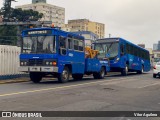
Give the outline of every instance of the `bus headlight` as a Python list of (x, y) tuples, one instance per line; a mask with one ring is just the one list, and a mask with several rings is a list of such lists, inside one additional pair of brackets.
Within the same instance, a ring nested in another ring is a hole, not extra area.
[(20, 61), (20, 66), (27, 66), (28, 64), (28, 62), (24, 60), (25, 61)]
[(24, 62), (20, 62), (20, 65), (23, 66), (24, 64)]
[(46, 62), (46, 65), (49, 65), (49, 62)]
[(27, 64), (27, 62), (24, 62), (25, 67)]

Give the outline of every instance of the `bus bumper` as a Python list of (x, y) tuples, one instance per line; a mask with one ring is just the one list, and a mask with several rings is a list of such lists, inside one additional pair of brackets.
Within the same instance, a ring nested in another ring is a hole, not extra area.
[(20, 72), (58, 72), (58, 67), (47, 67), (43, 66), (45, 67), (41, 66), (22, 66), (18, 68)]

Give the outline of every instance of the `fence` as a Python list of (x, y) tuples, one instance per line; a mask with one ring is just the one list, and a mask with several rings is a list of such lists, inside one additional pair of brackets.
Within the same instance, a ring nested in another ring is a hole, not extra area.
[(19, 64), (19, 61), (20, 47), (14, 46), (4, 45), (0, 45), (0, 79), (6, 79), (12, 77), (10, 78), (21, 75), (23, 74), (18, 71)]

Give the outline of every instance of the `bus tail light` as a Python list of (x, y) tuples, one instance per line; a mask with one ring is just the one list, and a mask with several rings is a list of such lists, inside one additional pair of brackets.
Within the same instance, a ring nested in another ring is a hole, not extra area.
[(153, 69), (156, 69), (156, 66), (154, 66)]

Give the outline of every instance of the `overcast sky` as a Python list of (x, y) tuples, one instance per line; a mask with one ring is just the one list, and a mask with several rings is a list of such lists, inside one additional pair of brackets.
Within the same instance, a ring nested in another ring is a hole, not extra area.
[[(153, 47), (153, 43), (157, 43), (160, 38), (160, 0), (47, 0), (48, 3), (62, 7), (64, 7), (66, 11), (66, 23), (68, 19), (81, 19), (85, 18), (90, 20), (93, 21), (104, 23), (106, 27), (106, 36), (107, 38), (110, 33), (112, 37), (121, 37), (130, 41), (136, 44), (141, 43), (145, 43), (147, 48), (148, 47), (152, 48)], [(17, 5), (30, 4), (32, 0), (17, 0), (18, 2), (12, 4), (12, 8), (13, 7)], [(0, 6), (1, 8), (3, 4), (3, 0), (0, 0)]]

